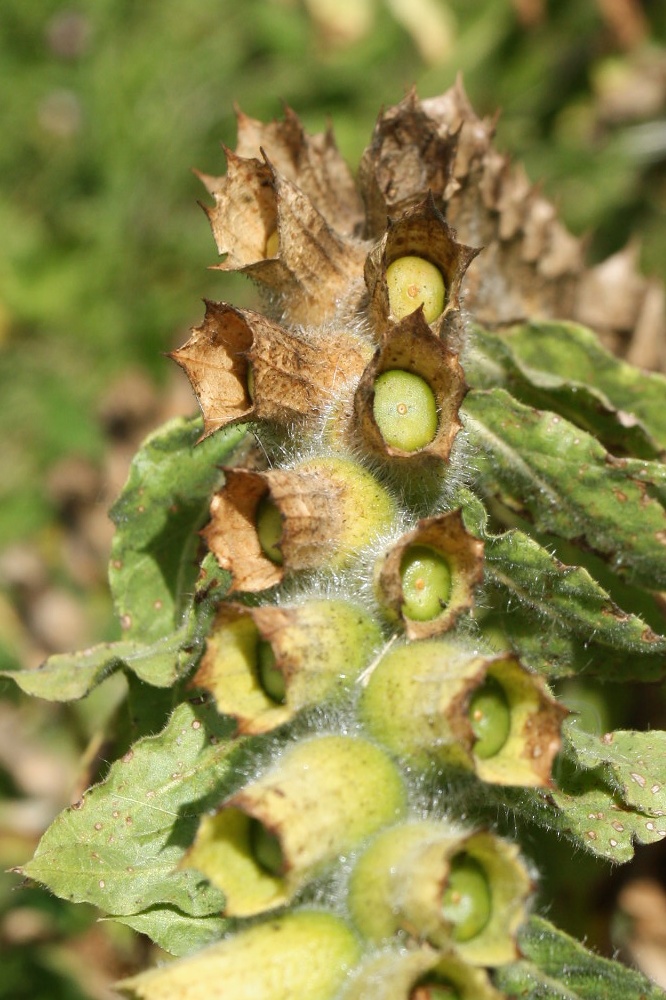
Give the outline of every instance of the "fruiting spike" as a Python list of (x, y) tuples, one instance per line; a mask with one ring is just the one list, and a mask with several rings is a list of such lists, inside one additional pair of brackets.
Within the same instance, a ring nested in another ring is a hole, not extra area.
[(511, 711), (505, 690), (495, 677), (487, 676), (485, 681), (474, 693), (471, 698), (468, 713), (473, 732), (476, 738), (473, 749), (475, 756), (484, 759), (491, 758), (500, 751), (508, 739), (511, 727)]
[(261, 548), (265, 556), (278, 565), (283, 565), (283, 557), (280, 548), (283, 529), (282, 515), (273, 500), (266, 494), (259, 503), (256, 516), (256, 528)]
[(392, 447), (408, 452), (417, 451), (430, 443), (436, 435), (438, 423), (437, 407), (433, 391), (425, 380), (412, 372), (400, 370), (384, 371), (375, 381), (374, 388), (373, 415), (384, 440)]
[(450, 862), (450, 871), (442, 898), (442, 911), (446, 919), (453, 925), (452, 936), (456, 942), (466, 942), (477, 936), (488, 924), (492, 907), (492, 898), (487, 876), (479, 862), (464, 852), (453, 857)]
[(437, 267), (429, 261), (419, 256), (404, 256), (393, 261), (388, 267), (386, 273), (390, 311), (394, 319), (401, 319), (423, 305), (424, 318), (431, 324), (442, 312), (444, 308), (446, 292), (443, 276)]
[(420, 621), (430, 621), (442, 612), (449, 600), (451, 592), (451, 570), (448, 562), (442, 554), (429, 546), (415, 545), (406, 549), (400, 564), (400, 575), (403, 597), (402, 614), (409, 619)]

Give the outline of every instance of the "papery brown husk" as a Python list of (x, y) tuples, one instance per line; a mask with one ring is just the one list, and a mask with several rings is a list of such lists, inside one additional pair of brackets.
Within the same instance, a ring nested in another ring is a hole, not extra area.
[[(297, 334), (287, 330), (258, 313), (227, 304), (207, 301), (204, 322), (192, 330), (190, 340), (169, 355), (186, 371), (204, 416), (204, 437), (222, 427), (243, 420), (265, 420), (284, 426), (294, 423), (316, 422), (340, 386), (352, 378), (358, 378), (371, 354), (371, 347), (360, 337), (343, 330), (310, 331)], [(254, 381), (254, 391), (252, 399), (248, 387), (248, 377), (251, 369)]]
[[(474, 590), (483, 580), (483, 542), (468, 533), (464, 527), (461, 512), (458, 510), (419, 521), (414, 529), (401, 537), (384, 556), (378, 565), (376, 573), (376, 588), (380, 602), (394, 615), (402, 620), (406, 636), (412, 640), (428, 638), (444, 633), (453, 627), (461, 614), (474, 605)], [(437, 617), (427, 621), (416, 621), (403, 615), (402, 608), (404, 601), (400, 571), (402, 559), (408, 549), (418, 545), (429, 546), (444, 556), (449, 564), (451, 572), (451, 592), (446, 606)]]
[[(413, 88), (401, 102), (380, 114), (371, 142), (363, 157), (359, 179), (368, 214), (367, 236), (376, 238), (384, 228), (386, 216), (406, 211), (431, 191), (438, 208), (463, 242), (485, 248), (465, 282), (465, 306), (476, 322), (497, 328), (536, 318), (570, 319), (593, 326), (606, 342), (618, 349), (640, 324), (642, 343), (661, 344), (666, 330), (663, 300), (655, 291), (655, 283), (639, 275), (630, 250), (590, 269), (585, 266), (585, 245), (563, 226), (554, 207), (527, 178), (524, 171), (493, 146), (495, 120), (479, 118), (471, 107), (460, 80), (441, 96), (421, 101)], [(647, 358), (659, 352), (654, 347), (642, 355)]]
[[(412, 470), (420, 465), (447, 462), (455, 439), (462, 426), (458, 412), (468, 389), (457, 354), (451, 352), (445, 343), (434, 334), (423, 317), (423, 310), (419, 309), (388, 330), (373, 359), (364, 371), (354, 397), (354, 423), (348, 428), (347, 439), (363, 445), (369, 454), (383, 461), (388, 460)], [(383, 437), (373, 415), (374, 385), (380, 374), (391, 370), (403, 370), (419, 375), (428, 383), (435, 397), (438, 413), (437, 431), (432, 441), (417, 451), (406, 451), (387, 444)]]
[[(341, 529), (340, 491), (332, 481), (317, 471), (278, 470), (255, 472), (239, 469), (226, 469), (224, 488), (214, 496), (211, 505), (211, 521), (201, 534), (222, 567), (231, 573), (233, 591), (260, 591), (276, 585), (283, 579), (286, 569), (294, 570), (314, 568), (326, 561), (333, 551)], [(257, 507), (266, 494), (270, 495), (282, 516), (283, 532), (279, 546), (285, 562), (279, 566), (264, 555), (256, 530)]]
[(445, 338), (451, 350), (459, 351), (462, 343), (462, 331), (458, 314), (461, 304), (461, 285), (467, 269), (480, 250), (458, 242), (455, 231), (448, 224), (436, 206), (431, 193), (427, 198), (400, 216), (390, 219), (382, 240), (369, 254), (365, 267), (365, 280), (368, 287), (369, 301), (368, 314), (371, 326), (378, 338), (383, 339), (390, 331), (392, 321), (386, 279), (386, 271), (389, 265), (401, 257), (414, 256), (424, 258), (437, 267), (444, 280), (446, 295), (443, 313), (430, 325), (438, 336)]

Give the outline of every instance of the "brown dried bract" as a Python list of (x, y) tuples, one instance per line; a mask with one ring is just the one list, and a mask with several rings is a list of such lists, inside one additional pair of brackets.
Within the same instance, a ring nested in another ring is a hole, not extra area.
[(432, 323), (432, 329), (440, 336), (445, 337), (452, 349), (460, 350), (461, 332), (455, 321), (460, 308), (461, 285), (467, 269), (480, 250), (458, 243), (455, 232), (446, 222), (430, 194), (427, 198), (399, 217), (391, 220), (381, 241), (368, 256), (365, 267), (365, 278), (369, 294), (369, 318), (372, 327), (380, 337), (385, 335), (391, 321), (386, 275), (386, 268), (397, 259), (407, 256), (422, 257), (435, 265), (442, 274), (446, 290), (446, 296), (443, 313)]
[[(264, 473), (235, 469), (225, 469), (225, 487), (213, 497), (211, 504), (211, 521), (201, 534), (222, 567), (231, 572), (233, 591), (261, 591), (279, 583), (287, 570), (311, 569), (321, 565), (331, 556), (341, 532), (340, 489), (335, 481), (318, 470), (304, 467), (296, 470), (273, 470)], [(284, 525), (279, 546), (283, 556), (283, 565), (276, 564), (265, 555), (260, 544), (256, 527), (257, 507), (267, 493), (279, 511)]]
[(414, 91), (380, 116), (371, 144), (363, 157), (360, 181), (368, 212), (368, 233), (375, 236), (383, 229), (385, 216), (412, 206), (431, 192), (436, 204), (463, 242), (485, 248), (466, 282), (465, 306), (476, 321), (495, 327), (521, 322), (529, 318), (563, 318), (591, 324), (606, 339), (627, 337), (641, 321), (657, 343), (665, 330), (663, 300), (658, 302), (651, 284), (637, 275), (633, 260), (624, 260), (618, 287), (604, 283), (610, 295), (595, 296), (594, 289), (607, 274), (603, 268), (585, 269), (583, 244), (559, 222), (554, 206), (527, 179), (523, 170), (493, 147), (494, 121), (476, 116), (459, 81), (440, 97), (419, 101)]
[[(483, 542), (468, 533), (464, 526), (461, 512), (457, 510), (418, 521), (415, 528), (401, 537), (398, 541), (382, 558), (377, 565), (375, 586), (380, 602), (396, 617), (402, 620), (407, 637), (412, 640), (429, 638), (442, 634), (452, 628), (462, 613), (474, 606), (474, 590), (483, 580)], [(445, 557), (451, 571), (451, 593), (446, 606), (437, 617), (427, 621), (417, 621), (406, 617), (402, 611), (404, 600), (401, 578), (401, 562), (407, 551), (414, 546), (428, 546)]]
[[(362, 445), (376, 458), (389, 459), (410, 468), (426, 462), (448, 460), (454, 440), (462, 425), (459, 416), (459, 408), (468, 389), (459, 360), (431, 330), (419, 309), (391, 329), (363, 374), (354, 398), (354, 424), (348, 435)], [(402, 450), (386, 444), (373, 415), (374, 384), (380, 374), (390, 370), (403, 370), (421, 376), (433, 390), (438, 410), (438, 427), (434, 439), (423, 448), (412, 452)]]
[[(205, 437), (227, 424), (249, 419), (266, 420), (282, 425), (290, 425), (295, 421), (316, 420), (338, 386), (359, 375), (370, 356), (371, 348), (359, 337), (345, 331), (324, 331), (295, 334), (251, 310), (238, 309), (225, 303), (206, 302), (206, 314), (202, 325), (194, 329), (188, 342), (170, 355), (187, 373), (203, 413)], [(254, 383), (250, 391), (250, 377)]]

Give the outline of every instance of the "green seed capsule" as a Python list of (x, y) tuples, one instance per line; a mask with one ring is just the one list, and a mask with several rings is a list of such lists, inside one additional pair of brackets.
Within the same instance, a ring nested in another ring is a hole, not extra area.
[(452, 983), (438, 976), (428, 976), (418, 983), (412, 990), (409, 996), (409, 1000), (461, 1000), (461, 994)]
[(491, 892), (486, 874), (482, 866), (468, 854), (462, 853), (452, 859), (447, 885), (442, 898), (442, 911), (445, 918), (453, 924), (452, 937), (459, 942), (465, 942), (477, 936), (486, 926), (490, 918), (492, 905)]
[(428, 261), (417, 256), (407, 256), (396, 259), (388, 266), (386, 274), (390, 312), (395, 319), (400, 319), (414, 312), (422, 304), (427, 323), (431, 323), (443, 312), (446, 292), (443, 276), (437, 267)]
[(258, 679), (261, 686), (266, 695), (278, 704), (284, 704), (286, 699), (286, 685), (284, 675), (276, 666), (276, 660), (271, 644), (263, 639), (257, 643), (256, 658)]
[(430, 621), (438, 616), (449, 601), (451, 590), (451, 574), (448, 562), (441, 553), (428, 546), (422, 545), (408, 547), (401, 561), (400, 570), (403, 598), (402, 613), (405, 617), (415, 621)]
[(505, 690), (493, 676), (487, 676), (484, 682), (474, 693), (470, 701), (468, 716), (476, 739), (473, 749), (474, 754), (481, 759), (486, 759), (494, 756), (502, 749), (508, 738), (511, 726), (511, 712)]
[(264, 825), (254, 818), (250, 818), (248, 829), (248, 839), (251, 852), (254, 859), (260, 867), (272, 876), (281, 876), (284, 872), (284, 859), (280, 842), (277, 836), (268, 831)]
[(282, 517), (278, 508), (267, 493), (260, 501), (257, 509), (256, 520), (256, 528), (259, 541), (264, 555), (274, 563), (282, 566), (283, 557), (279, 547), (282, 536)]
[(380, 432), (387, 445), (409, 452), (418, 450), (428, 445), (437, 434), (438, 420), (437, 407), (434, 393), (426, 381), (418, 375), (402, 370), (390, 370), (379, 375), (374, 384), (373, 416)]

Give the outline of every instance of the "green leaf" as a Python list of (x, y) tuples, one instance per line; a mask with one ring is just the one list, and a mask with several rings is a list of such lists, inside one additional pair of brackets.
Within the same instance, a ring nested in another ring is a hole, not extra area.
[(478, 534), (485, 542), (485, 579), (497, 590), (505, 612), (502, 624), (514, 648), (532, 668), (556, 677), (580, 674), (601, 676), (605, 680), (621, 681), (632, 680), (653, 681), (662, 678), (666, 672), (666, 637), (656, 635), (642, 619), (619, 608), (585, 568), (563, 564), (532, 538), (516, 528), (499, 535)]
[(666, 817), (666, 732), (654, 730), (647, 732), (617, 730), (600, 737), (586, 732), (578, 728), (574, 721), (568, 725), (568, 735), (575, 750), (578, 763), (583, 767), (589, 769), (603, 766), (605, 774), (625, 804), (652, 817)]
[(124, 638), (150, 643), (177, 630), (190, 609), (197, 572), (197, 554), (200, 544), (197, 532), (206, 519), (210, 496), (221, 483), (220, 466), (245, 435), (245, 428), (237, 426), (220, 431), (197, 444), (202, 432), (202, 420), (177, 418), (148, 437), (133, 461), (127, 484), (109, 514), (117, 527), (111, 554), (109, 579)]
[(497, 535), (487, 534), (487, 513), (478, 499), (468, 491), (459, 491), (466, 528), (484, 541), (484, 577), (496, 591), (504, 612), (502, 626), (515, 649), (529, 666), (555, 678), (579, 674), (600, 675), (606, 680), (658, 680), (666, 673), (666, 637), (656, 635), (642, 619), (619, 608), (585, 568), (563, 564), (535, 540), (516, 528)]
[(539, 532), (555, 534), (590, 549), (609, 562), (618, 574), (636, 584), (652, 589), (666, 588), (666, 467), (656, 462), (613, 458), (595, 439), (556, 414), (525, 407), (501, 389), (469, 392), (462, 410), (477, 472), (477, 486), (486, 494), (532, 521)]
[(549, 793), (535, 791), (516, 798), (515, 807), (540, 825), (566, 834), (592, 853), (620, 863), (630, 860), (634, 853), (634, 843), (646, 844), (656, 842), (666, 837), (666, 795), (665, 784), (666, 734), (662, 732), (641, 733), (618, 731), (598, 737), (579, 730), (574, 719), (567, 725), (568, 735), (556, 771), (557, 788)]
[(518, 940), (523, 960), (502, 967), (495, 972), (496, 985), (508, 994), (528, 1000), (613, 1000), (663, 1000), (664, 992), (649, 982), (643, 975), (618, 963), (598, 956), (542, 918), (534, 916), (530, 918), (519, 931)]
[(122, 916), (113, 916), (109, 918), (126, 925), (138, 932), (147, 936), (165, 951), (177, 957), (181, 957), (191, 954), (220, 939), (225, 930), (229, 927), (230, 921), (217, 915), (196, 917), (184, 913), (173, 907), (155, 906), (138, 914)]
[(612, 452), (650, 459), (659, 457), (666, 445), (666, 410), (663, 404), (666, 393), (666, 379), (661, 375), (644, 373), (613, 356), (601, 346), (595, 334), (572, 323), (529, 323), (496, 335), (476, 327), (469, 357), (465, 367), (468, 380), (476, 389), (503, 387), (524, 404), (554, 411), (595, 436)]
[(52, 655), (38, 670), (0, 671), (0, 675), (13, 679), (25, 693), (51, 701), (70, 701), (82, 698), (118, 668), (124, 667), (131, 670), (142, 680), (149, 684), (161, 687), (170, 686), (183, 673), (184, 665), (191, 663), (192, 628), (185, 628), (145, 645), (136, 641), (122, 641), (101, 644), (77, 653)]
[(228, 741), (231, 724), (198, 698), (178, 706), (162, 734), (139, 741), (122, 759), (113, 763), (105, 782), (88, 790), (80, 801), (60, 814), (43, 836), (32, 860), (18, 871), (49, 887), (55, 894), (74, 901), (87, 901), (115, 915), (133, 915), (156, 905), (171, 906), (190, 916), (201, 917), (220, 912), (224, 898), (198, 871), (178, 868), (178, 864), (193, 840), (201, 813), (222, 799), (234, 780), (236, 756), (244, 741)]

